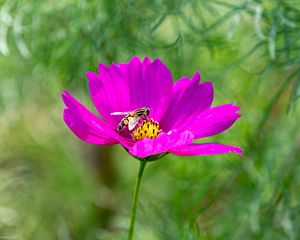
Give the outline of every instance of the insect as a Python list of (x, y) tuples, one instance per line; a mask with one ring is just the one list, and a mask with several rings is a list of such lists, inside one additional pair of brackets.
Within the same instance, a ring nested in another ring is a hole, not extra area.
[(144, 119), (145, 118), (149, 115), (150, 111), (150, 109), (146, 107), (141, 107), (143, 108), (140, 108), (130, 112), (112, 112), (111, 115), (126, 115), (126, 116), (122, 118), (122, 119), (118, 125), (117, 129), (120, 133), (128, 124), (128, 130), (133, 130), (138, 123), (140, 119)]

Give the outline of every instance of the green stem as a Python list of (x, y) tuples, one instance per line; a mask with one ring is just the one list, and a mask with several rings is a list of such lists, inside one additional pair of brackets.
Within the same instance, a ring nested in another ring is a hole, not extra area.
[(134, 193), (134, 197), (131, 209), (130, 225), (128, 233), (128, 240), (131, 240), (133, 235), (135, 222), (137, 206), (138, 206), (138, 199), (140, 187), (141, 182), (143, 173), (147, 162), (145, 161), (139, 161), (140, 163), (139, 171), (138, 174), (135, 187)]

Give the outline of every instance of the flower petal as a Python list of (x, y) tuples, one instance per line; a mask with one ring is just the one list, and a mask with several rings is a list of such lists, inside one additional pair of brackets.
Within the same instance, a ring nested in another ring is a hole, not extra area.
[(212, 102), (213, 98), (213, 87), (211, 82), (198, 83), (200, 79), (200, 75), (197, 71), (192, 78), (184, 77), (177, 81), (173, 88), (173, 94), (167, 111), (160, 123), (161, 126), (164, 131), (168, 131), (174, 128), (179, 129), (185, 129), (194, 119), (196, 115), (209, 108)]
[(208, 155), (221, 154), (228, 153), (232, 152), (242, 157), (241, 153), (244, 151), (239, 147), (235, 146), (231, 146), (217, 143), (202, 143), (200, 144), (191, 144), (187, 146), (172, 149), (170, 152), (176, 155), (186, 156), (201, 155)]
[(129, 150), (129, 152), (131, 155), (143, 158), (153, 155), (160, 154), (160, 153), (169, 152), (169, 149), (178, 148), (190, 144), (193, 140), (193, 134), (190, 133), (192, 132), (187, 131), (180, 133), (176, 131), (171, 131), (173, 132), (167, 133), (162, 132), (155, 140), (154, 138), (154, 140), (146, 138), (135, 143)]
[[(166, 66), (158, 59), (156, 59), (151, 63), (149, 59), (145, 58), (144, 62), (143, 75), (143, 79), (139, 78), (134, 80), (132, 87), (133, 92), (136, 92), (136, 86), (140, 95), (140, 97), (133, 93), (132, 97), (136, 100), (131, 99), (134, 102), (139, 100), (141, 105), (146, 106), (150, 108), (150, 118), (153, 117), (156, 121), (160, 121), (161, 118), (167, 109), (172, 95), (173, 83), (172, 76), (170, 72)], [(138, 88), (141, 87), (141, 89)]]
[(95, 106), (101, 116), (110, 124), (116, 127), (122, 118), (122, 116), (111, 116), (110, 112), (123, 111), (129, 111), (128, 106), (130, 101), (129, 96), (128, 85), (126, 82), (125, 78), (117, 65), (113, 63), (111, 67), (101, 64), (99, 67), (100, 76), (92, 72), (86, 73), (87, 78), (91, 96)]
[(211, 108), (201, 113), (195, 118), (193, 122), (188, 129), (188, 130), (192, 131), (196, 138), (200, 138), (207, 137), (215, 135), (224, 131), (232, 125), (241, 115), (237, 112), (240, 108), (239, 106), (235, 106), (232, 104), (227, 104)]
[(63, 116), (65, 122), (75, 135), (82, 140), (94, 144), (114, 144), (118, 142), (115, 138), (118, 138), (117, 134), (103, 121), (91, 112), (75, 99), (71, 94), (66, 91), (63, 91), (62, 98), (67, 108), (64, 109)]
[(129, 63), (113, 64), (109, 67), (103, 64), (99, 65), (99, 75), (92, 73), (86, 73), (89, 80), (89, 86), (93, 101), (96, 106), (98, 111), (103, 118), (109, 122), (112, 122), (115, 126), (121, 119), (121, 117), (111, 116), (110, 112), (125, 112), (134, 110), (145, 106), (150, 108), (150, 117), (154, 117), (158, 121), (165, 111), (169, 103), (172, 92), (172, 75), (164, 64), (158, 59), (151, 62), (149, 58), (145, 58), (143, 62), (136, 56), (131, 59)]

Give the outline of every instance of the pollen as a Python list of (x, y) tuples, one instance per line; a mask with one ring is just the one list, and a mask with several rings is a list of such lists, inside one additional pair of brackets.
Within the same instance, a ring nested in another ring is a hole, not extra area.
[(159, 134), (162, 130), (159, 127), (159, 123), (152, 118), (150, 119), (152, 120), (146, 119), (141, 123), (141, 124), (136, 130), (132, 132), (132, 135), (135, 140), (140, 140), (144, 138), (155, 139)]

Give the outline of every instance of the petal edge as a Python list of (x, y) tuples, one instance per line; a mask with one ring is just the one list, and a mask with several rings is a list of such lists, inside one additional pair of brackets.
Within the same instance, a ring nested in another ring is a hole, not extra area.
[(242, 157), (241, 153), (243, 152), (243, 149), (239, 147), (235, 146), (226, 145), (217, 143), (201, 143), (199, 144), (191, 144), (187, 146), (179, 148), (172, 149), (170, 152), (176, 155), (185, 156), (207, 155), (224, 154), (232, 152)]

